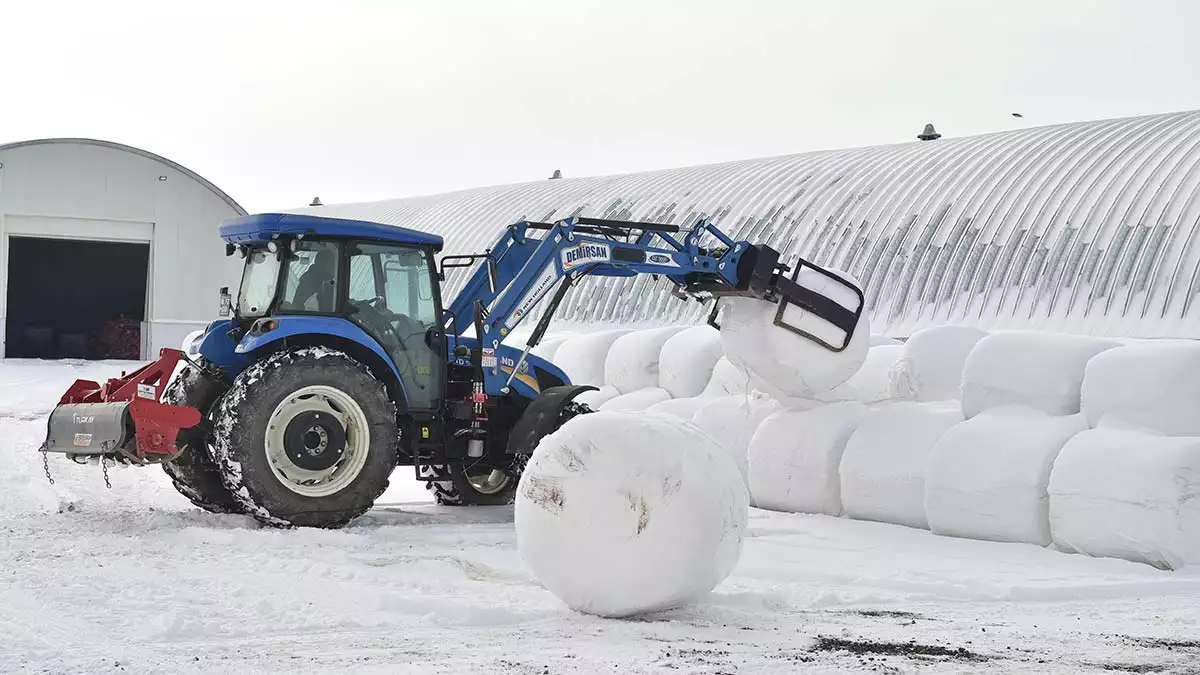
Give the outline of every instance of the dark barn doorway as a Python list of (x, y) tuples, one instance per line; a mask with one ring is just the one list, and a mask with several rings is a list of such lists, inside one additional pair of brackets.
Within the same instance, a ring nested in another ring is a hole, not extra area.
[(9, 238), (5, 356), (14, 358), (141, 359), (140, 323), (145, 317), (149, 255), (149, 244), (15, 237)]

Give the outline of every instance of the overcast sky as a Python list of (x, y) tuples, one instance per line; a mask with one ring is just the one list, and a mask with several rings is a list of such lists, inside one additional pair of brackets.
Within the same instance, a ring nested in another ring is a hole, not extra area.
[(1193, 0), (930, 1), (796, 0), (327, 0), (319, 2), (248, 0), (71, 2), (0, 0), (0, 142), (59, 136), (94, 137), (133, 145), (170, 157), (209, 178), (252, 212), (301, 205), (318, 195), (327, 203), (389, 198), (546, 178), (557, 168), (568, 177), (626, 172), (841, 147), (910, 141), (927, 121), (948, 137), (1043, 124), (1200, 108), (1200, 3)]

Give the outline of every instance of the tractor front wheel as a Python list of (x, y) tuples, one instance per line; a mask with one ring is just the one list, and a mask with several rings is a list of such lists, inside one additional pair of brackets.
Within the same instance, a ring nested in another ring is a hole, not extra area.
[[(489, 505), (505, 505), (513, 503), (521, 476), (530, 455), (522, 451), (512, 455), (508, 466), (498, 466), (482, 460), (464, 465), (451, 466), (449, 473), (451, 480), (431, 481), (426, 485), (433, 493), (438, 504), (454, 506)], [(528, 446), (530, 453), (540, 438), (554, 432), (573, 417), (594, 412), (588, 405), (568, 400), (557, 410), (557, 415), (537, 425), (536, 439)]]
[(395, 408), (383, 384), (364, 366), (342, 352), (320, 348), (308, 348), (274, 354), (243, 371), (221, 403), (214, 418), (215, 438), (214, 451), (225, 485), (249, 514), (270, 525), (335, 528), (343, 526), (368, 510), (387, 487), (396, 464), (398, 431)]

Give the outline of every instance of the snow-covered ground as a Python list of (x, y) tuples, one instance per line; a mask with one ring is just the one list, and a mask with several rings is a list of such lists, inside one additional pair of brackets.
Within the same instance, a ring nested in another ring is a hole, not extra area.
[(1200, 574), (1061, 553), (1036, 546), (957, 539), (881, 523), (750, 510), (750, 536), (735, 572), (700, 604), (636, 620), (607, 620), (573, 613), (533, 581), (517, 555), (511, 508), (444, 508), (434, 506), (404, 468), (377, 508), (342, 531), (264, 529), (248, 518), (205, 514), (176, 495), (159, 469), (111, 469), (112, 490), (106, 489), (98, 469), (51, 458), (55, 486), (48, 485), (36, 449), (44, 434), (45, 414), (74, 377), (116, 374), (122, 364), (56, 365), (0, 361), (0, 624), (0, 672), (120, 672), (654, 673), (931, 672), (957, 673), (1200, 672)]

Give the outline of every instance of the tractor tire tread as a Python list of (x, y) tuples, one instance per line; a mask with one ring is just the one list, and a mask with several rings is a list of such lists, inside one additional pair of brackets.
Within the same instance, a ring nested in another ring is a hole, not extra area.
[[(246, 513), (265, 525), (283, 528), (293, 527), (340, 528), (367, 512), (388, 487), (390, 475), (396, 466), (398, 438), (396, 408), (382, 382), (375, 378), (368, 367), (341, 351), (319, 347), (308, 347), (276, 352), (245, 369), (235, 380), (229, 392), (221, 401), (214, 416), (215, 458), (225, 485)], [(276, 381), (298, 371), (322, 367), (323, 362), (338, 369), (336, 380), (340, 387), (357, 378), (375, 400), (358, 400), (367, 416), (372, 436), (367, 461), (353, 486), (326, 499), (337, 499), (341, 504), (332, 508), (315, 504), (285, 510), (268, 506), (268, 501), (300, 503), (309, 498), (291, 494), (272, 475), (257, 481), (243, 466), (243, 461), (255, 461), (245, 455), (246, 447), (262, 451), (262, 440), (242, 437), (244, 427), (254, 425), (257, 418), (268, 416), (275, 405), (272, 398), (281, 396)], [(388, 445), (383, 451), (376, 451), (378, 441)]]
[[(218, 468), (206, 446), (199, 450), (189, 445), (184, 445), (175, 459), (162, 463), (162, 469), (171, 480), (175, 489), (197, 507), (209, 512), (219, 514), (240, 514), (244, 512), (241, 505), (225, 486)], [(187, 405), (200, 409), (203, 415), (207, 415), (220, 391), (206, 391), (201, 381), (202, 376), (193, 365), (185, 365), (163, 393), (162, 400), (166, 404)]]

